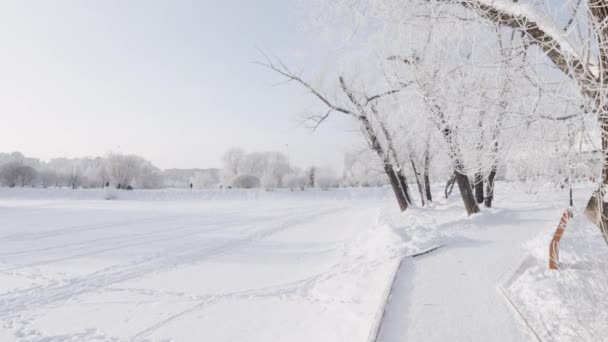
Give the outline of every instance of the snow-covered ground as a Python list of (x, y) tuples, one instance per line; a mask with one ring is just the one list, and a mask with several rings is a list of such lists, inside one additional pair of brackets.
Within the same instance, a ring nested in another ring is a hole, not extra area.
[(363, 341), (367, 337), (385, 285), (399, 254), (394, 233), (378, 220), (389, 201), (385, 190), (265, 193), (261, 192), (215, 191), (205, 192), (173, 191), (121, 192), (117, 201), (105, 201), (100, 190), (2, 189), (0, 195), (0, 341), (350, 341)]
[(436, 204), (435, 208), (414, 210), (402, 219), (402, 225), (410, 229), (415, 226), (430, 228), (444, 247), (431, 254), (404, 261), (398, 271), (379, 336), (381, 341), (605, 341), (608, 331), (606, 307), (608, 303), (608, 250), (597, 228), (588, 222), (581, 213), (593, 189), (593, 185), (579, 185), (574, 190), (574, 205), (575, 217), (568, 225), (560, 246), (560, 258), (563, 269), (558, 271), (548, 269), (549, 245), (562, 213), (568, 206), (568, 190), (557, 191), (553, 186), (526, 186), (501, 184), (498, 189), (497, 208), (483, 210), (483, 214), (468, 218), (464, 217), (460, 203), (452, 201)]
[[(495, 209), (485, 209), (481, 215), (466, 217), (457, 193), (447, 200), (439, 198), (430, 208), (415, 208), (400, 216), (388, 189), (336, 189), (329, 191), (288, 192), (167, 190), (120, 192), (116, 200), (102, 200), (107, 194), (99, 190), (39, 189), (0, 189), (0, 341), (369, 341), (379, 328), (378, 341), (534, 341), (534, 333), (567, 341), (574, 328), (582, 326), (589, 337), (605, 322), (605, 312), (588, 304), (603, 300), (606, 286), (603, 279), (606, 251), (596, 231), (575, 217), (562, 241), (565, 271), (546, 271), (548, 243), (567, 201), (567, 192), (547, 188), (531, 195), (515, 185), (499, 184)], [(575, 205), (581, 209), (591, 191), (589, 187), (577, 188)], [(414, 259), (408, 256), (438, 246), (442, 248)], [(571, 322), (561, 331), (549, 322)], [(580, 290), (595, 290), (591, 296)], [(393, 291), (384, 310), (388, 292)]]
[(552, 225), (546, 225), (535, 238), (526, 243), (525, 248), (527, 252), (517, 267), (511, 271), (503, 285), (504, 292), (518, 309), (520, 315), (542, 341), (575, 342), (608, 341), (608, 313), (606, 309), (608, 305), (608, 249), (598, 228), (588, 221), (582, 212), (593, 188), (589, 187), (578, 187), (575, 192), (574, 216), (568, 224), (559, 248), (560, 271), (548, 270), (548, 243), (559, 222), (559, 213), (554, 212)]

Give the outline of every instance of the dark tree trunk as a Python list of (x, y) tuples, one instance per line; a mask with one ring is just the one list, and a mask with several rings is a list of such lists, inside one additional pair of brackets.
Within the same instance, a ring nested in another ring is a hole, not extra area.
[(572, 209), (573, 205), (573, 192), (572, 185), (573, 184), (569, 183), (569, 205)]
[[(491, 209), (494, 196), (495, 186), (495, 178), (497, 173), (498, 165), (498, 134), (499, 130), (496, 128), (494, 135), (494, 145), (492, 149), (494, 156), (494, 163), (492, 166), (487, 179), (487, 184), (485, 200), (484, 206)], [(507, 105), (505, 104), (500, 105), (504, 108)]]
[(608, 244), (608, 205), (606, 202), (606, 191), (608, 188), (608, 108), (604, 110), (604, 115), (600, 117), (601, 127), (601, 138), (603, 158), (602, 177), (602, 183), (598, 192), (598, 200), (597, 206), (599, 209), (599, 224), (597, 224), (601, 232), (605, 242)]
[(421, 203), (423, 207), (426, 205), (425, 196), (423, 186), (421, 182), (420, 177), (418, 173), (413, 159), (410, 156), (410, 160), (412, 167), (416, 180), (419, 193), (421, 199)]
[(408, 208), (409, 198), (407, 182), (401, 171), (396, 170), (389, 156), (379, 141), (377, 133), (366, 116), (361, 116), (357, 119), (359, 120), (372, 148), (383, 162), (385, 171), (388, 177), (394, 192), (401, 211), (403, 212)]
[(428, 144), (427, 142), (427, 147), (425, 151), (424, 164), (424, 181), (426, 198), (428, 202), (432, 202), (432, 197), (430, 181), (429, 173), (430, 171), (430, 153)]
[(474, 181), (475, 197), (478, 204), (480, 204), (484, 203), (484, 181), (483, 176), (481, 172), (477, 172), (475, 175)]
[(485, 207), (490, 208), (492, 207), (493, 198), (494, 196), (495, 178), (497, 170), (497, 168), (496, 164), (494, 165), (493, 165), (488, 176), (487, 180), (487, 184), (485, 200)]
[(452, 193), (454, 185), (456, 180), (455, 175), (455, 173), (453, 173), (448, 180), (446, 184), (444, 192), (445, 196), (446, 200), (451, 193)]
[(396, 197), (399, 206), (401, 211), (404, 212), (408, 207), (408, 200), (407, 200), (399, 180), (397, 174), (391, 165), (387, 163), (384, 164), (384, 169), (389, 179), (389, 181)]
[(480, 211), (472, 191), (471, 183), (467, 175), (463, 174), (464, 167), (460, 152), (453, 139), (452, 130), (448, 127), (443, 128), (443, 134), (445, 139), (448, 144), (450, 151), (450, 156), (455, 169), (455, 176), (463, 202), (466, 211), (469, 216)]
[(599, 228), (607, 245), (608, 243), (608, 203), (605, 203), (606, 199), (606, 192), (608, 188), (608, 107), (604, 101), (608, 84), (608, 27), (604, 24), (608, 18), (608, 1), (604, 0), (591, 0), (587, 2), (590, 15), (595, 24), (601, 27), (597, 33), (597, 42), (599, 46), (599, 61), (601, 65), (602, 74), (599, 79), (601, 83), (591, 85), (596, 89), (600, 89), (597, 94), (593, 94), (593, 99), (596, 105), (601, 130), (602, 162), (602, 182), (598, 191), (592, 195), (587, 208), (586, 214), (595, 197), (595, 208), (598, 214), (598, 219), (594, 222)]
[(387, 142), (386, 149), (380, 142), (378, 133), (370, 121), (367, 110), (364, 107), (357, 99), (353, 93), (348, 89), (343, 77), (339, 77), (340, 84), (343, 91), (347, 96), (352, 104), (356, 107), (359, 113), (356, 115), (350, 112), (347, 113), (354, 116), (359, 122), (363, 132), (368, 141), (370, 147), (378, 156), (383, 163), (385, 171), (388, 177), (394, 192), (401, 211), (405, 211), (408, 207), (408, 202), (409, 196), (408, 191), (407, 182), (399, 166), (400, 165), (394, 149), (392, 145), (392, 141), (390, 133), (380, 119), (374, 105), (371, 106), (371, 110), (378, 120), (381, 129)]
[(455, 176), (464, 205), (468, 215), (470, 215), (480, 212), (479, 208), (475, 200), (469, 179), (467, 175), (465, 175), (458, 171), (456, 171)]
[[(478, 169), (474, 176), (474, 184), (475, 198), (478, 205), (484, 203), (484, 178), (480, 168)], [(485, 138), (483, 126), (483, 122), (485, 114), (485, 110), (482, 110), (480, 113), (478, 125), (480, 133), (480, 137), (477, 146), (477, 157), (479, 158), (479, 162), (481, 162), (481, 157), (483, 153), (484, 142)]]
[(426, 172), (425, 171), (424, 178), (425, 192), (426, 198), (428, 202), (432, 202), (432, 194), (431, 190), (429, 174)]
[(402, 193), (408, 204), (412, 205), (412, 200), (409, 193), (409, 188), (406, 177), (403, 173), (402, 169), (397, 170), (399, 171), (395, 171), (395, 174), (397, 178), (400, 189)]
[[(375, 117), (387, 143), (386, 153), (388, 154), (384, 156), (385, 162), (392, 163), (396, 175), (399, 182), (400, 188), (408, 204), (413, 204), (412, 199), (409, 192), (409, 188), (406, 177), (393, 144), (392, 136), (389, 131), (385, 124), (381, 119), (375, 107), (372, 104), (371, 110)], [(365, 129), (372, 134), (377, 134), (375, 130), (371, 127), (371, 123), (366, 119), (365, 120), (364, 125), (369, 126)]]

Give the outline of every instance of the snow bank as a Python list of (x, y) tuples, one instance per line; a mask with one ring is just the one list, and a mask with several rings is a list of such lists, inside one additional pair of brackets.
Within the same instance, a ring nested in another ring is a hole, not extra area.
[[(542, 340), (553, 341), (604, 341), (608, 335), (608, 311), (604, 308), (608, 307), (608, 250), (598, 229), (586, 220), (578, 211), (568, 225), (560, 246), (560, 258), (562, 269), (557, 271), (548, 269), (548, 245), (555, 227), (550, 227), (535, 239), (528, 244), (530, 254), (503, 284), (506, 293), (526, 322)], [(559, 218), (555, 217), (555, 226)]]

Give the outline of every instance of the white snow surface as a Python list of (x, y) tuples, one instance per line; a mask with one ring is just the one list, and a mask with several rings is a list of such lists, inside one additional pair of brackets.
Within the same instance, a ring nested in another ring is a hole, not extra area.
[(589, 187), (580, 187), (575, 193), (574, 216), (567, 225), (559, 247), (560, 270), (548, 270), (548, 246), (559, 221), (561, 213), (554, 212), (552, 225), (545, 225), (536, 237), (526, 244), (527, 254), (517, 268), (513, 270), (503, 285), (506, 293), (517, 307), (523, 317), (541, 340), (564, 342), (568, 341), (587, 342), (608, 341), (608, 313), (606, 309), (608, 305), (608, 249), (598, 228), (585, 218), (582, 212), (593, 188)]
[(482, 214), (466, 218), (457, 195), (445, 202), (436, 203), (434, 208), (414, 210), (400, 220), (402, 226), (408, 228), (406, 232), (424, 229), (431, 232), (437, 244), (444, 245), (440, 250), (415, 258), (406, 258), (398, 270), (379, 335), (378, 342), (417, 341), (539, 341), (605, 341), (608, 333), (606, 307), (608, 303), (608, 251), (597, 229), (586, 221), (581, 214), (593, 190), (593, 185), (583, 185), (575, 187), (575, 219), (568, 227), (562, 240), (560, 256), (564, 270), (548, 271), (549, 244), (562, 214), (568, 205), (568, 191), (540, 185), (522, 191), (524, 187), (500, 184), (497, 191), (496, 208), (482, 210)]
[[(513, 185), (499, 184), (495, 208), (467, 218), (457, 193), (447, 200), (440, 198), (440, 186), (435, 191), (436, 200), (430, 208), (411, 208), (404, 214), (399, 214), (389, 189), (333, 189), (329, 191), (203, 191), (169, 190), (116, 192), (116, 200), (103, 200), (108, 195), (101, 190), (39, 189), (0, 189), (0, 341), (181, 341), (371, 341), (380, 318), (378, 341), (535, 341), (534, 334), (556, 341), (597, 340), (605, 321), (606, 257), (602, 240), (593, 228), (572, 221), (563, 240), (562, 260), (567, 271), (546, 271), (548, 243), (567, 201), (567, 191), (538, 187), (532, 195)], [(575, 205), (582, 209), (593, 188), (577, 187)], [(408, 256), (438, 246), (442, 248), (414, 259)], [(388, 290), (392, 290), (385, 308)]]
[(365, 341), (379, 306), (382, 293), (400, 255), (410, 251), (383, 218), (395, 214), (389, 192), (384, 189), (343, 190), (269, 193), (257, 191), (194, 191), (172, 190), (117, 192), (117, 200), (107, 201), (102, 190), (40, 189), (0, 189), (0, 341)]

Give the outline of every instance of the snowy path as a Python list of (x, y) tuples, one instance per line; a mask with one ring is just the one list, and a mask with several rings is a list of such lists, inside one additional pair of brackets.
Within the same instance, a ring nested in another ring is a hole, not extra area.
[[(506, 342), (535, 341), (504, 298), (498, 288), (506, 273), (518, 266), (526, 252), (523, 244), (532, 239), (541, 231), (547, 231), (554, 223), (551, 218), (559, 218), (560, 208), (550, 206), (542, 207), (529, 203), (519, 203), (519, 208), (490, 211), (471, 219), (466, 218), (442, 224), (460, 233), (449, 238), (445, 247), (435, 252), (415, 259), (405, 260), (398, 272), (393, 292), (379, 336), (379, 341), (386, 342), (409, 341), (460, 341), (502, 341)], [(426, 217), (415, 218), (419, 225), (429, 221)]]

